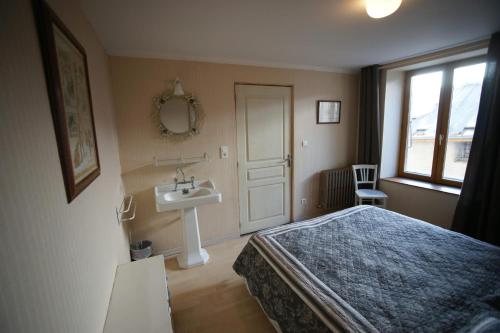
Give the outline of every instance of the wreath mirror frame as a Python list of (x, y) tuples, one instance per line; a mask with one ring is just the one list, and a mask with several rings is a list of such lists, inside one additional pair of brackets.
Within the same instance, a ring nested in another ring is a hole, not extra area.
[[(175, 141), (181, 141), (199, 134), (203, 125), (205, 116), (200, 103), (196, 97), (191, 94), (185, 94), (177, 78), (174, 83), (174, 89), (173, 89), (153, 98), (154, 106), (154, 120), (162, 137)], [(188, 115), (188, 127), (185, 131), (179, 132), (174, 131), (168, 128), (168, 124), (162, 121), (162, 109), (165, 113), (168, 106), (168, 101), (180, 100), (185, 102)]]

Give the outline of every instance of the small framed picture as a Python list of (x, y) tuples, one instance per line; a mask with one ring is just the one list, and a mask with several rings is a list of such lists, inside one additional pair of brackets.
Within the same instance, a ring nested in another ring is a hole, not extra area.
[(317, 100), (317, 124), (336, 124), (340, 123), (341, 105), (341, 101), (321, 100)]

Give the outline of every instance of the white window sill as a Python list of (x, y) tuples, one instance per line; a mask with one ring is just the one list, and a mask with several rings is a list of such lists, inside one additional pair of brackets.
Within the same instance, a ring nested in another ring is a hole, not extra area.
[(391, 182), (395, 183), (402, 184), (409, 186), (412, 186), (426, 189), (445, 193), (454, 195), (459, 196), (461, 192), (461, 188), (437, 184), (435, 184), (428, 182), (399, 177), (392, 177), (390, 178), (384, 178), (379, 180), (384, 181)]

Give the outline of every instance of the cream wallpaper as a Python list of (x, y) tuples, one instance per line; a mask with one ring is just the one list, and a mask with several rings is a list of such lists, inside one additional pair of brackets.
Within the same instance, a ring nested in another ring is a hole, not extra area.
[(102, 332), (117, 264), (129, 261), (127, 233), (117, 222), (114, 209), (121, 201), (121, 184), (116, 127), (109, 77), (108, 59), (94, 32), (83, 16), (77, 1), (49, 0), (50, 5), (86, 49), (89, 67), (90, 82), (101, 167), (101, 175), (72, 202), (67, 203), (39, 47), (30, 0), (0, 1), (0, 245), (0, 261), (2, 265), (0, 272), (0, 333), (34, 332), (39, 333)]
[(450, 230), (452, 223), (455, 210), (459, 197), (458, 195), (401, 184), (388, 181), (381, 181), (379, 185), (381, 190), (385, 192), (389, 197), (387, 204), (387, 209), (409, 216), (422, 220)]
[[(300, 70), (280, 69), (196, 62), (118, 57), (110, 57), (111, 75), (116, 108), (122, 175), (127, 191), (135, 193), (138, 202), (137, 217), (132, 226), (134, 239), (149, 239), (153, 241), (155, 253), (172, 253), (181, 243), (181, 233), (178, 212), (156, 214), (153, 195), (153, 185), (162, 182), (173, 182), (175, 171), (173, 167), (152, 167), (153, 156), (171, 158), (197, 156), (207, 152), (210, 156), (210, 162), (185, 167), (186, 176), (194, 175), (198, 179), (211, 178), (222, 193), (222, 204), (202, 206), (198, 209), (201, 239), (205, 244), (239, 236), (238, 188), (236, 162), (236, 131), (234, 83), (293, 85), (294, 124), (293, 215), (295, 220), (318, 215), (322, 212), (317, 209), (319, 188), (318, 183), (320, 170), (351, 164), (355, 160), (358, 99), (358, 79), (356, 75)], [(161, 138), (151, 119), (153, 97), (169, 88), (170, 80), (180, 77), (185, 91), (195, 94), (203, 106), (206, 117), (204, 127), (199, 135), (181, 143), (172, 143)], [(342, 100), (341, 124), (316, 125), (316, 102), (320, 99)], [(229, 146), (229, 159), (219, 159), (219, 148), (222, 144)], [(308, 147), (301, 147), (302, 140), (308, 140)], [(307, 205), (301, 206), (301, 198), (307, 198)]]

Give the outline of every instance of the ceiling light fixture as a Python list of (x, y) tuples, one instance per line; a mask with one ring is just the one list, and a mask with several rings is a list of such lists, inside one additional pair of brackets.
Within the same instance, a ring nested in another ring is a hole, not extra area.
[(367, 13), (370, 17), (375, 18), (382, 18), (392, 14), (400, 7), (402, 0), (365, 0), (365, 4)]

